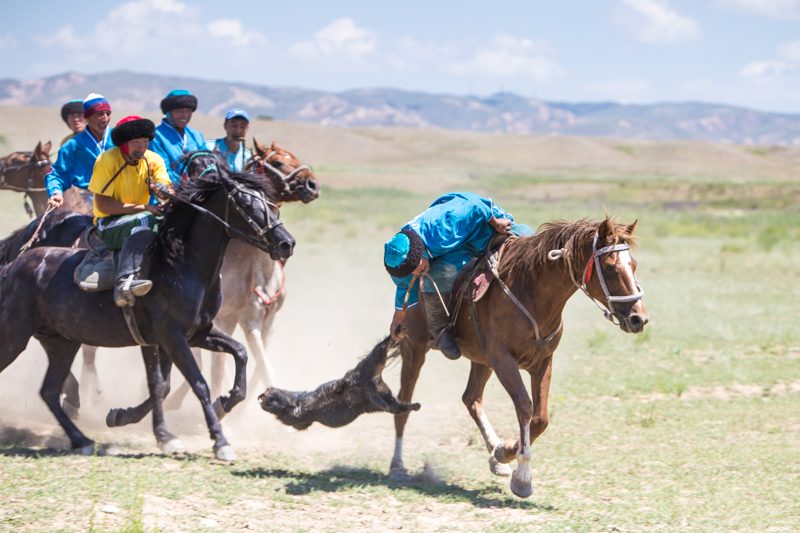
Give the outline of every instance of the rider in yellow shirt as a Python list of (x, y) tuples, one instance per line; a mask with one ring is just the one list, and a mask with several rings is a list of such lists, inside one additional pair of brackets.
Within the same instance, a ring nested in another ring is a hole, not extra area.
[(156, 192), (163, 188), (172, 189), (163, 158), (146, 148), (154, 136), (155, 127), (152, 121), (135, 116), (120, 119), (110, 135), (116, 147), (101, 154), (96, 161), (88, 189), (94, 193), (94, 216), (100, 238), (113, 250), (121, 250), (116, 258), (114, 301), (120, 307), (133, 305), (135, 296), (144, 296), (152, 287), (152, 281), (139, 278), (145, 251), (154, 239), (155, 215), (159, 214), (159, 206), (149, 204), (151, 191)]

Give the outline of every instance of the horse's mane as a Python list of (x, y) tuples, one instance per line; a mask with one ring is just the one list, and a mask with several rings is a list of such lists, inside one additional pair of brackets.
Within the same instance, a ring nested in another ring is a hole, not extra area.
[(274, 201), (278, 193), (275, 185), (263, 177), (252, 172), (234, 172), (228, 169), (218, 156), (212, 152), (202, 150), (188, 153), (179, 160), (179, 164), (186, 164), (187, 178), (174, 190), (178, 200), (172, 200), (166, 208), (164, 220), (158, 233), (159, 247), (164, 254), (164, 259), (171, 262), (182, 253), (184, 236), (194, 221), (198, 211), (188, 204), (202, 204), (216, 191), (227, 182), (231, 188), (234, 183), (256, 191), (262, 191), (268, 200)]
[(575, 264), (581, 264), (588, 260), (583, 251), (588, 244), (592, 242), (595, 234), (602, 224), (606, 223), (610, 230), (609, 237), (616, 241), (623, 242), (633, 245), (635, 239), (627, 230), (627, 226), (608, 217), (602, 221), (595, 221), (584, 219), (572, 222), (564, 220), (556, 220), (540, 225), (535, 234), (527, 237), (521, 237), (512, 241), (506, 246), (499, 269), (500, 275), (507, 274), (511, 279), (520, 275), (532, 276), (549, 261), (547, 255), (552, 250), (563, 250), (564, 267), (575, 276)]

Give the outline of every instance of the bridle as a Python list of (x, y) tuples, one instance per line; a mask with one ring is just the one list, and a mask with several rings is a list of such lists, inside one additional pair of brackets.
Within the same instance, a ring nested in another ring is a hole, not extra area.
[[(617, 311), (614, 304), (634, 302), (641, 300), (644, 294), (633, 271), (632, 273), (634, 282), (636, 286), (636, 292), (629, 295), (617, 296), (611, 295), (600, 262), (600, 257), (613, 252), (628, 251), (631, 247), (626, 243), (620, 243), (607, 246), (597, 249), (599, 234), (595, 232), (592, 245), (592, 254), (582, 272), (582, 276), (579, 280), (574, 277), (573, 268), (569, 268), (570, 277), (575, 285), (585, 293), (598, 307), (603, 312), (604, 317), (616, 325), (620, 325), (620, 321), (624, 320)], [(599, 301), (588, 292), (588, 285), (595, 270), (604, 293), (605, 302)], [(556, 249), (548, 252), (548, 260), (556, 260), (563, 257), (567, 253), (565, 249)]]
[(310, 187), (307, 180), (303, 183), (297, 178), (302, 171), (307, 170), (310, 172), (310, 167), (307, 165), (301, 165), (288, 174), (283, 173), (280, 169), (270, 163), (269, 160), (280, 153), (272, 149), (266, 156), (262, 157), (257, 155), (253, 156), (247, 166), (258, 165), (270, 171), (282, 181), (284, 187), (283, 194), (287, 196), (296, 190), (301, 183), (311, 192), (315, 192), (315, 189)]
[[(45, 159), (33, 160), (34, 152), (17, 152), (31, 158), (28, 162), (15, 165), (9, 165), (7, 166), (0, 162), (0, 188), (26, 193), (33, 192), (44, 192), (47, 188), (37, 188), (33, 186), (34, 175), (36, 169), (44, 167), (50, 167), (52, 164), (50, 160), (49, 155), (45, 155)], [(6, 184), (6, 175), (11, 172), (15, 172), (25, 168), (30, 168), (27, 187), (22, 187)]]
[[(31, 158), (28, 162), (15, 165), (4, 165), (0, 160), (0, 189), (4, 189), (24, 193), (24, 206), (29, 216), (33, 216), (33, 211), (28, 202), (31, 193), (36, 193), (45, 192), (47, 188), (41, 187), (34, 187), (34, 180), (37, 169), (45, 167), (50, 168), (52, 165), (49, 154), (46, 154), (44, 159), (34, 160), (34, 152), (16, 152)], [(30, 168), (26, 187), (20, 187), (8, 184), (6, 180), (7, 173), (19, 171), (26, 168)]]
[[(228, 236), (232, 238), (238, 238), (250, 244), (258, 246), (262, 243), (271, 249), (272, 245), (267, 238), (267, 234), (284, 223), (280, 218), (279, 208), (277, 204), (267, 199), (262, 191), (253, 191), (240, 183), (236, 183), (220, 174), (216, 163), (211, 162), (195, 179), (196, 179), (210, 172), (216, 172), (225, 187), (227, 194), (224, 217), (222, 218), (205, 208), (177, 195), (172, 194), (162, 188), (159, 192), (171, 200), (186, 204), (201, 213), (209, 216), (224, 227)], [(267, 217), (267, 227), (261, 227), (248, 215), (236, 199), (236, 195), (240, 193), (248, 195), (263, 203)], [(253, 231), (252, 235), (229, 224), (231, 206), (247, 223)], [(198, 156), (211, 155), (218, 161), (218, 156), (210, 151), (199, 151), (194, 153), (186, 159), (184, 176), (188, 171), (189, 165)]]

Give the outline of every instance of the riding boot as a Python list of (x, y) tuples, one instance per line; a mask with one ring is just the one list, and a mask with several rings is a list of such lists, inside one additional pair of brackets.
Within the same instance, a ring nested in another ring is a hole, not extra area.
[(130, 235), (125, 241), (122, 248), (115, 256), (116, 270), (114, 294), (114, 301), (117, 306), (122, 307), (134, 305), (134, 298), (148, 293), (152, 287), (152, 281), (145, 279), (141, 279), (141, 269), (144, 256), (146, 250), (155, 238), (155, 233), (151, 230), (142, 230)]
[[(456, 342), (447, 312), (436, 295), (430, 294), (424, 298), (428, 330), (434, 341), (434, 347), (439, 350), (448, 358), (452, 360), (458, 359), (461, 355), (460, 350)], [(441, 297), (447, 302), (449, 298), (449, 293), (444, 293)]]

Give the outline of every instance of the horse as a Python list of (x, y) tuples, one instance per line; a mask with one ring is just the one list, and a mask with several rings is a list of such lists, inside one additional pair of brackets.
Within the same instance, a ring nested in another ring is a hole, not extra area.
[[(166, 430), (161, 402), (168, 391), (170, 370), (173, 363), (190, 383), (202, 406), (216, 458), (226, 461), (235, 459), (235, 453), (223, 434), (219, 419), (245, 398), (247, 353), (243, 346), (212, 325), (213, 318), (221, 306), (222, 297), (219, 276), (225, 249), (232, 238), (243, 240), (270, 254), (276, 260), (284, 260), (292, 254), (295, 242), (280, 220), (277, 206), (269, 200), (276, 193), (268, 181), (252, 174), (237, 174), (221, 169), (185, 183), (173, 195), (148, 259), (153, 288), (148, 294), (137, 299), (132, 318), (123, 316), (123, 310), (114, 305), (110, 291), (94, 293), (82, 292), (73, 282), (73, 272), (85, 254), (85, 250), (48, 247), (36, 247), (0, 268), (0, 372), (13, 362), (24, 349), (32, 335), (41, 343), (48, 357), (48, 366), (40, 394), (70, 440), (71, 447), (83, 453), (92, 453), (95, 443), (84, 435), (63, 411), (58, 399), (80, 343), (98, 346), (120, 347), (138, 345), (135, 336), (141, 337), (153, 418), (153, 430), (159, 445), (168, 449), (177, 438)], [(190, 346), (231, 353), (237, 363), (234, 384), (228, 395), (211, 402), (208, 387), (192, 356)]]
[[(283, 263), (258, 252), (258, 250), (244, 243), (234, 241), (229, 245), (222, 269), (223, 306), (215, 319), (215, 325), (231, 336), (238, 325), (244, 333), (250, 356), (255, 362), (255, 370), (250, 386), (255, 387), (276, 385), (275, 373), (266, 355), (267, 342), (276, 316), (286, 298), (286, 277)], [(264, 176), (272, 181), (277, 190), (276, 203), (295, 202), (310, 203), (318, 197), (320, 189), (314, 173), (292, 153), (274, 142), (268, 147), (260, 143), (254, 138), (255, 155), (245, 164), (245, 169)], [(211, 386), (214, 393), (219, 392), (224, 381), (224, 362), (220, 357), (211, 356)], [(190, 388), (184, 383), (169, 398), (167, 408), (178, 408)]]
[[(488, 451), (491, 471), (498, 475), (511, 475), (510, 489), (518, 497), (527, 497), (532, 493), (531, 446), (548, 425), (548, 398), (552, 369), (552, 358), (563, 334), (562, 313), (567, 300), (580, 289), (602, 309), (606, 317), (627, 333), (640, 333), (649, 320), (635, 274), (636, 264), (629, 252), (636, 224), (622, 225), (607, 217), (601, 222), (582, 220), (576, 222), (558, 221), (543, 224), (533, 236), (508, 239), (502, 246), (493, 281), (484, 294), (474, 305), (469, 294), (462, 294), (454, 319), (456, 338), (463, 355), (472, 362), (469, 377), (462, 400), (481, 433)], [(430, 344), (423, 304), (409, 308), (402, 326), (405, 337), (399, 342), (402, 358), (401, 381), (398, 398), (402, 402), (410, 402)], [(502, 385), (513, 401), (519, 426), (519, 435), (517, 441), (501, 442), (491, 425), (483, 407), (483, 390), (492, 373), (496, 373)], [(390, 474), (397, 477), (407, 476), (402, 457), (403, 435), (409, 412), (395, 414), (395, 448), (390, 467)], [(527, 371), (531, 380), (531, 397), (527, 392), (519, 371)], [(516, 458), (517, 468), (511, 473), (508, 464)]]
[[(13, 152), (0, 159), (0, 189), (24, 193), (24, 205), (27, 213), (31, 216), (40, 216), (45, 212), (48, 197), (44, 185), (44, 178), (50, 172), (51, 166), (50, 151), (53, 144), (49, 141), (43, 144), (39, 141), (33, 151), (27, 152), (21, 151)], [(30, 198), (33, 208), (28, 202)]]
[(374, 348), (353, 369), (348, 371), (342, 378), (324, 383), (311, 392), (298, 392), (268, 387), (258, 398), (263, 410), (273, 414), (283, 423), (291, 426), (298, 430), (306, 429), (315, 422), (334, 428), (348, 424), (364, 413), (383, 412), (398, 413), (420, 409), (420, 404), (416, 403), (410, 404), (398, 402), (382, 378), (382, 373), (388, 358), (396, 357), (398, 353), (390, 335), (374, 346)]

